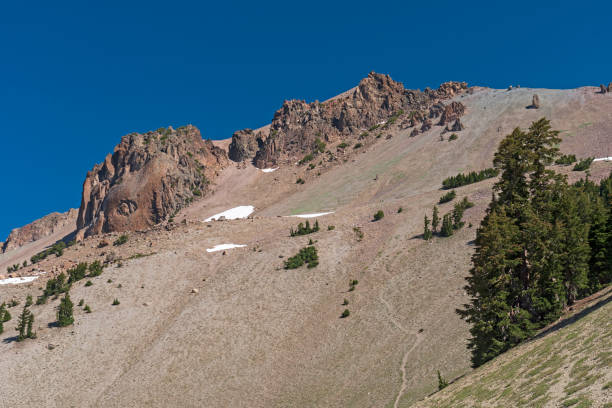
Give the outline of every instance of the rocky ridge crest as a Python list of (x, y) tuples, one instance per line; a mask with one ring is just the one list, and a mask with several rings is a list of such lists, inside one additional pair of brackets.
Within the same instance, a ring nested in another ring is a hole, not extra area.
[(4, 243), (0, 243), (0, 249), (2, 253), (22, 246), (30, 242), (36, 241), (47, 236), (51, 235), (57, 231), (68, 225), (76, 225), (78, 209), (71, 209), (64, 213), (58, 213), (56, 212), (49, 214), (22, 227), (13, 229)]
[(436, 90), (427, 89), (423, 91), (405, 89), (402, 83), (394, 81), (389, 76), (372, 72), (360, 82), (357, 87), (341, 96), (322, 103), (317, 101), (310, 103), (300, 100), (285, 101), (280, 109), (275, 113), (267, 134), (246, 129), (235, 133), (229, 148), (231, 159), (235, 161), (252, 160), (257, 167), (262, 168), (276, 165), (283, 161), (291, 162), (316, 149), (318, 139), (325, 143), (333, 143), (342, 140), (354, 139), (366, 129), (384, 125), (389, 126), (395, 124), (401, 128), (414, 127), (413, 136), (430, 128), (433, 124), (432, 119), (441, 117), (439, 123), (449, 129), (457, 129), (463, 126), (459, 123), (454, 124), (465, 111), (465, 107), (459, 102), (453, 102), (449, 105), (444, 105), (442, 101), (449, 99), (467, 89), (466, 82), (448, 82), (443, 84)]

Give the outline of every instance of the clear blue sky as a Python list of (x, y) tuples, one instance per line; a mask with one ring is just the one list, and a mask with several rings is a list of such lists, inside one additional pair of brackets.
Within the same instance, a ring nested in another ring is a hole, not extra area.
[(612, 11), (610, 1), (437, 1), (433, 2), (285, 1), (281, 2), (121, 1), (90, 2), (4, 1), (0, 7), (0, 119), (1, 127), (0, 170), (0, 240), (5, 239), (10, 230), (52, 212), (79, 206), (81, 189), (86, 172), (109, 153), (124, 134), (192, 123), (200, 128), (204, 137), (228, 139), (235, 130), (267, 124), (285, 99), (323, 100), (353, 86), (371, 70), (387, 73), (410, 88), (435, 87), (446, 80), (462, 80), (468, 83), (502, 88), (510, 84), (554, 88), (566, 88), (612, 82), (612, 30), (609, 21)]

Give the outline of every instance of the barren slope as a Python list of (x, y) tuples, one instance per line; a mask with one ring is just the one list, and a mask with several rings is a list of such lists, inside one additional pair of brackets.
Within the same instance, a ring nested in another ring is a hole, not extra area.
[[(193, 204), (176, 216), (176, 226), (131, 234), (127, 245), (97, 249), (100, 238), (93, 237), (67, 250), (62, 258), (77, 261), (103, 259), (110, 250), (125, 259), (137, 253), (156, 254), (109, 267), (86, 288), (81, 280), (70, 290), (74, 302), (82, 298), (94, 311), (89, 315), (76, 307), (74, 328), (49, 328), (58, 299), (34, 308), (39, 339), (18, 343), (11, 341), (15, 321), (7, 322), (0, 346), (0, 380), (4, 406), (178, 406), (319, 407), (406, 406), (435, 390), (437, 369), (450, 379), (470, 371), (466, 347), (467, 327), (453, 311), (466, 300), (463, 288), (477, 226), (490, 199), (493, 179), (456, 189), (459, 197), (467, 196), (477, 205), (465, 212), (466, 223), (474, 223), (452, 237), (427, 243), (421, 239), (423, 216), (439, 200), (442, 179), (455, 173), (489, 167), (500, 139), (516, 125), (527, 127), (531, 121), (547, 115), (555, 128), (568, 130), (560, 149), (580, 156), (611, 156), (601, 151), (612, 144), (612, 98), (595, 94), (592, 87), (573, 90), (537, 90), (543, 105), (539, 110), (525, 109), (535, 91), (527, 89), (508, 91), (481, 89), (460, 99), (468, 109), (462, 120), (466, 127), (455, 141), (440, 140), (440, 126), (411, 139), (409, 129), (371, 140), (332, 163), (317, 164), (312, 171), (303, 166), (282, 167), (273, 173), (233, 166), (224, 170), (216, 181), (215, 193)], [(282, 270), (283, 261), (307, 244), (309, 237), (316, 241), (321, 264), (314, 269)], [(318, 219), (323, 229), (314, 235), (290, 238), (288, 231), (302, 220), (278, 216), (319, 211), (335, 211)], [(252, 219), (201, 223), (208, 216), (238, 205), (254, 205), (257, 211)], [(0, 286), (0, 300), (38, 294), (42, 281), (23, 286)], [(248, 244), (246, 248), (210, 253), (204, 250), (223, 243)], [(598, 161), (592, 168), (593, 178), (610, 172), (612, 164)], [(387, 216), (378, 222), (371, 222), (372, 214), (381, 208)], [(350, 279), (360, 280), (354, 291), (348, 292)], [(49, 270), (57, 260), (49, 259), (40, 264)], [(441, 205), (441, 214), (451, 210), (453, 202)], [(359, 226), (365, 236), (360, 241), (353, 227)], [(345, 308), (351, 309), (349, 318), (338, 318)], [(299, 176), (307, 181), (302, 185), (294, 183)], [(21, 305), (10, 311), (16, 318)], [(122, 304), (110, 306), (115, 297)]]

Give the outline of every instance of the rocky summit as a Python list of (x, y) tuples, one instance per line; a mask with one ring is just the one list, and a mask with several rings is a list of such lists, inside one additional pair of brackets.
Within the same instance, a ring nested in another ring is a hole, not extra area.
[(390, 76), (371, 72), (357, 87), (325, 102), (314, 102), (310, 103), (300, 100), (285, 101), (280, 109), (276, 112), (266, 133), (245, 129), (234, 134), (229, 149), (231, 159), (236, 161), (251, 160), (260, 168), (274, 166), (282, 162), (290, 162), (305, 155), (316, 151), (322, 143), (333, 143), (342, 140), (354, 140), (366, 130), (372, 129), (397, 122), (405, 127), (418, 127), (425, 132), (431, 125), (426, 125), (431, 119), (442, 116), (441, 121), (445, 124), (459, 118), (465, 110), (461, 102), (454, 102), (448, 107), (441, 102), (451, 98), (467, 89), (466, 82), (450, 82), (442, 84), (437, 90), (406, 90), (402, 83), (392, 80)]
[(78, 238), (105, 232), (135, 230), (144, 229), (168, 218), (173, 214), (207, 192), (210, 183), (228, 162), (226, 152), (212, 144), (210, 140), (204, 141), (196, 127), (190, 125), (176, 129), (163, 128), (143, 134), (133, 133), (124, 136), (112, 155), (108, 154), (103, 163), (97, 165), (88, 173), (83, 186), (82, 199), (77, 221)]

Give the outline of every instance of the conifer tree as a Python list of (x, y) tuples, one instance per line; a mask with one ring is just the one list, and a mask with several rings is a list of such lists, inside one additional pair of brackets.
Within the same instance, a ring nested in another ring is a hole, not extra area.
[(17, 341), (22, 341), (28, 337), (26, 332), (31, 313), (25, 305), (21, 314), (18, 319), (18, 324), (15, 330), (19, 332), (19, 333), (17, 337)]
[(453, 223), (451, 219), (451, 215), (452, 214), (448, 213), (443, 216), (443, 217), (440, 235), (444, 237), (448, 237), (453, 235)]
[(36, 338), (36, 333), (34, 333), (32, 332), (32, 328), (34, 320), (34, 316), (30, 311), (27, 323), (26, 333), (26, 337), (32, 339)]
[(432, 237), (432, 232), (429, 227), (430, 221), (427, 216), (426, 214), (424, 217), (424, 229), (423, 238), (426, 240), (430, 240)]
[(432, 222), (432, 229), (434, 233), (437, 233), (438, 231), (438, 227), (440, 222), (439, 213), (437, 206), (434, 205), (433, 209)]
[(58, 326), (63, 327), (73, 324), (74, 320), (73, 313), (73, 304), (70, 299), (69, 292), (66, 292), (65, 297), (61, 301), (58, 309), (57, 316)]

